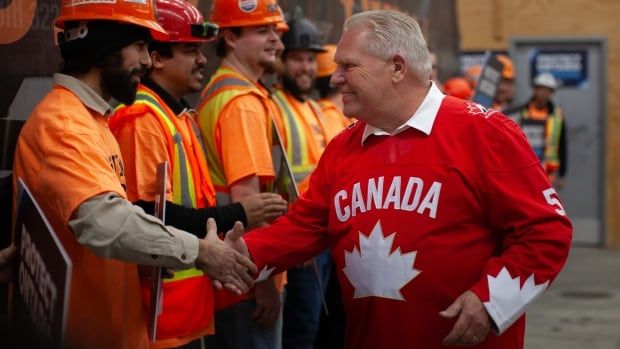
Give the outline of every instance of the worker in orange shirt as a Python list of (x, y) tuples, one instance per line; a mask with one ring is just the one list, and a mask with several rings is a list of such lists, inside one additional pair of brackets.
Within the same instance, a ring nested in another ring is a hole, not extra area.
[[(205, 222), (210, 217), (215, 218), (221, 232), (232, 228), (235, 221), (241, 221), (247, 226), (256, 226), (281, 214), (286, 208), (286, 202), (276, 194), (264, 193), (248, 196), (238, 203), (215, 207), (215, 194), (210, 178), (199, 130), (194, 120), (195, 112), (183, 97), (190, 93), (200, 91), (204, 68), (207, 61), (201, 50), (205, 42), (215, 38), (217, 26), (205, 22), (197, 8), (184, 0), (156, 0), (158, 21), (170, 36), (164, 40), (155, 40), (149, 44), (149, 51), (153, 64), (138, 87), (136, 102), (132, 105), (119, 107), (110, 121), (110, 127), (119, 144), (125, 163), (128, 199), (152, 214), (157, 193), (156, 167), (160, 163), (168, 160), (168, 191), (169, 201), (166, 205), (166, 223), (202, 237), (206, 235)], [(176, 272), (172, 278), (163, 280), (163, 310), (158, 319), (157, 337), (152, 348), (168, 348), (181, 346), (214, 332), (213, 316), (214, 312), (213, 290), (209, 279), (199, 270), (194, 268)], [(141, 283), (145, 307), (150, 313), (151, 281), (145, 277)]]
[[(196, 266), (218, 282), (237, 292), (245, 291), (253, 282), (246, 272), (256, 270), (252, 263), (229, 248), (218, 238), (214, 221), (209, 219), (207, 238), (201, 239), (182, 230), (167, 226), (127, 200), (125, 190), (124, 166), (118, 145), (108, 127), (108, 118), (113, 111), (107, 101), (112, 97), (126, 104), (134, 103), (137, 85), (144, 71), (152, 65), (146, 46), (152, 37), (165, 38), (167, 34), (157, 22), (152, 1), (127, 3), (123, 1), (112, 2), (63, 0), (55, 24), (61, 29), (58, 38), (63, 63), (60, 74), (55, 74), (53, 88), (35, 108), (23, 128), (17, 143), (14, 167), (15, 179), (21, 178), (34, 196), (71, 260), (73, 266), (63, 346), (74, 348), (148, 348), (146, 317), (143, 311), (136, 263), (185, 269)], [(237, 225), (233, 233), (239, 235), (242, 228)]]
[[(249, 195), (271, 190), (275, 174), (271, 153), (275, 129), (274, 122), (274, 112), (266, 90), (257, 82), (265, 70), (265, 64), (275, 62), (279, 41), (277, 24), (284, 21), (281, 10), (275, 0), (258, 0), (250, 2), (241, 2), (225, 0), (214, 0), (209, 20), (218, 25), (220, 29), (216, 52), (221, 59), (220, 65), (202, 92), (198, 113), (198, 122), (205, 141), (207, 161), (219, 204), (238, 202)], [(227, 292), (216, 292), (216, 334), (208, 338), (207, 345), (219, 348), (280, 348), (282, 323), (281, 308), (285, 280), (283, 275), (278, 275), (256, 284), (251, 294), (242, 298), (237, 297)]]
[[(317, 77), (315, 81), (316, 88), (321, 98), (317, 101), (326, 119), (331, 120), (339, 120), (343, 127), (347, 127), (351, 124), (355, 122), (355, 118), (346, 118), (342, 112), (342, 100), (337, 88), (330, 84), (331, 75), (336, 71), (337, 66), (333, 59), (336, 49), (336, 45), (331, 44), (323, 45), (324, 52), (316, 54), (317, 68)], [(338, 125), (338, 122), (334, 121), (332, 124)]]

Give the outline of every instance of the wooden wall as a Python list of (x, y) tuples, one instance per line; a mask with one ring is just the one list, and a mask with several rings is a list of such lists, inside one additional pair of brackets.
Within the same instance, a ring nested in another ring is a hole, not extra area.
[(510, 36), (594, 36), (607, 38), (607, 84), (606, 89), (607, 111), (606, 146), (605, 155), (606, 163), (605, 174), (606, 246), (620, 249), (620, 20), (620, 1), (610, 0), (457, 0), (457, 15), (459, 23), (462, 50), (507, 50)]

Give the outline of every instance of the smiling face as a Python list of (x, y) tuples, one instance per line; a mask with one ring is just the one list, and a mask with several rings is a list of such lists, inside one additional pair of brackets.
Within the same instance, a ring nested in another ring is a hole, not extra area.
[[(165, 77), (167, 89), (177, 98), (181, 98), (187, 94), (200, 91), (204, 77), (204, 70), (207, 60), (202, 51), (203, 43), (177, 43), (172, 45), (172, 57), (161, 57), (161, 61), (156, 58), (153, 58), (154, 66), (159, 66), (161, 62), (161, 75)], [(156, 59), (159, 61), (154, 63)]]
[(246, 27), (242, 28), (240, 35), (231, 37), (229, 41), (232, 45), (234, 49), (234, 54), (239, 60), (243, 62), (255, 71), (262, 71), (263, 67), (276, 62), (276, 53), (281, 44), (275, 25), (263, 25), (265, 26)]
[(147, 43), (144, 41), (136, 41), (104, 59), (101, 68), (101, 87), (104, 94), (113, 97), (124, 104), (129, 105), (134, 102), (140, 77), (144, 75), (151, 66), (151, 60), (147, 48)]
[(286, 53), (285, 57), (283, 59), (285, 69), (282, 77), (284, 86), (290, 91), (297, 96), (304, 97), (311, 92), (314, 87), (314, 83), (316, 76), (317, 66), (316, 57), (316, 53), (312, 51), (301, 49), (297, 49)]
[(367, 34), (364, 25), (358, 25), (344, 32), (336, 51), (334, 59), (338, 66), (331, 79), (331, 84), (338, 87), (338, 91), (342, 94), (343, 112), (347, 117), (354, 117), (374, 125), (373, 120), (379, 113), (380, 108), (387, 99), (385, 95), (393, 91), (392, 80), (392, 66), (389, 60), (382, 59), (368, 53), (363, 49)]

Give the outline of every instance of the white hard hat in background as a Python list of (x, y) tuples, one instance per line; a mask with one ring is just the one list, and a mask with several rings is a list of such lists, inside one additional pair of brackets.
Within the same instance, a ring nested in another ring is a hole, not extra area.
[(534, 86), (539, 86), (546, 87), (552, 90), (554, 90), (558, 87), (558, 83), (557, 81), (551, 73), (545, 72), (537, 75), (534, 80), (533, 83)]

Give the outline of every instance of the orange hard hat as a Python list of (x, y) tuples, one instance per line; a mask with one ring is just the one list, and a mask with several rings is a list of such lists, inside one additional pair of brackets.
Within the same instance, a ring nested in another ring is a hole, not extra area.
[(444, 84), (444, 90), (448, 95), (462, 99), (467, 100), (471, 98), (473, 92), (471, 87), (469, 83), (465, 78), (459, 77), (454, 77), (447, 80)]
[(281, 10), (276, 0), (214, 0), (212, 6), (210, 16), (210, 21), (216, 24), (221, 28), (241, 27), (267, 25), (280, 23), (285, 21)]
[(156, 0), (158, 21), (168, 33), (168, 38), (161, 41), (170, 42), (203, 42), (215, 39), (218, 31), (217, 26), (209, 22), (205, 22), (203, 16), (197, 8), (185, 0)]
[(334, 62), (333, 58), (335, 54), (336, 49), (336, 45), (331, 44), (323, 45), (323, 49), (327, 51), (320, 53), (316, 54), (317, 68), (317, 77), (326, 77), (331, 75), (335, 72), (337, 68), (337, 64)]
[(87, 21), (102, 20), (115, 21), (147, 28), (151, 31), (152, 36), (159, 38), (166, 38), (167, 34), (157, 21), (153, 0), (136, 0), (132, 1), (124, 0), (109, 1), (93, 0), (61, 0), (60, 14), (55, 21), (55, 25), (61, 29), (65, 29), (65, 23), (69, 21)]
[(515, 72), (513, 63), (511, 59), (506, 55), (502, 54), (497, 54), (499, 55), (496, 55), (497, 60), (501, 62), (503, 65), (502, 75), (501, 73), (502, 78), (511, 80), (515, 78)]

